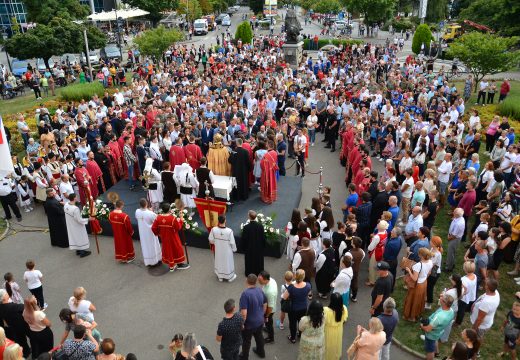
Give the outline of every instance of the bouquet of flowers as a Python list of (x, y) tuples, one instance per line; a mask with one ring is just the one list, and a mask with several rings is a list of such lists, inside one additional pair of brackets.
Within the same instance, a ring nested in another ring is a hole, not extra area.
[(101, 201), (101, 200), (98, 199), (93, 202), (93, 208), (91, 212), (90, 205), (87, 203), (82, 209), (82, 210), (81, 214), (83, 218), (90, 218), (91, 216), (99, 220), (104, 220), (108, 219), (109, 214), (110, 210), (106, 204)]
[(198, 228), (198, 224), (194, 219), (189, 213), (188, 210), (184, 209), (181, 210), (177, 208), (173, 203), (170, 211), (174, 216), (179, 218), (181, 216), (181, 212), (182, 212), (183, 218), (183, 230), (189, 230), (197, 232), (201, 232)]
[[(280, 229), (273, 227), (273, 220), (275, 216), (274, 214), (270, 216), (266, 216), (262, 213), (258, 213), (256, 220), (258, 222), (263, 226), (266, 239), (267, 243), (272, 243), (279, 240), (280, 235)], [(248, 219), (246, 222), (241, 224), (241, 230), (246, 225), (252, 222)]]

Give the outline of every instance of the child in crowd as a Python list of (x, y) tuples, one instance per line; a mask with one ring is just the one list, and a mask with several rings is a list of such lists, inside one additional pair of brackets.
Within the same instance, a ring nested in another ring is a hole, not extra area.
[(30, 187), (28, 183), (28, 179), (26, 175), (22, 175), (19, 181), (17, 186), (17, 190), (20, 196), (20, 204), (26, 213), (29, 212), (34, 209), (30, 206), (31, 202)]
[(4, 275), (4, 278), (5, 282), (4, 287), (9, 295), (12, 302), (15, 303), (19, 304), (23, 304), (23, 298), (20, 290), (21, 290), (19, 285), (15, 282), (14, 277), (12, 273), (9, 272)]
[[(294, 278), (294, 274), (290, 271), (286, 271), (284, 276), (285, 282), (285, 284), (282, 284), (280, 290), (281, 304), (283, 304), (283, 302), (288, 301), (283, 299), (283, 295), (287, 290), (290, 285), (295, 283)], [(278, 320), (278, 324), (277, 324), (280, 330), (284, 330), (284, 322), (286, 314), (286, 313), (282, 311), (282, 305), (280, 311), (280, 319)]]
[(516, 347), (518, 343), (518, 339), (520, 334), (520, 302), (515, 301), (512, 306), (512, 310), (508, 312), (506, 318), (503, 323), (501, 328), (504, 333), (504, 339), (503, 352), (499, 353), (499, 357), (503, 357), (508, 353), (510, 354), (512, 359), (516, 359)]
[(240, 313), (235, 311), (235, 302), (233, 299), (229, 299), (224, 303), (225, 316), (218, 326), (216, 340), (221, 343), (220, 349), (222, 358), (225, 359), (238, 359), (240, 348), (242, 344), (242, 337), (241, 335), (244, 321)]
[(28, 260), (26, 263), (26, 267), (27, 269), (24, 274), (24, 279), (27, 285), (29, 290), (35, 297), (38, 305), (40, 309), (45, 310), (48, 305), (44, 301), (43, 289), (42, 282), (43, 275), (39, 270), (35, 269), (35, 262), (32, 260)]
[(169, 349), (172, 354), (174, 359), (175, 359), (177, 352), (181, 350), (182, 349), (183, 335), (184, 334), (178, 333), (176, 334), (175, 334), (170, 344), (169, 345)]

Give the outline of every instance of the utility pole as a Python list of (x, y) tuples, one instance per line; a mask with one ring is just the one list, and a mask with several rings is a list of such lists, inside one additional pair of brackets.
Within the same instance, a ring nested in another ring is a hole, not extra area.
[(85, 44), (86, 50), (85, 48), (86, 54), (86, 59), (89, 70), (89, 73), (91, 81), (94, 81), (92, 74), (92, 68), (90, 59), (89, 54), (89, 47), (88, 43), (87, 30), (85, 29), (84, 28), (83, 32)]

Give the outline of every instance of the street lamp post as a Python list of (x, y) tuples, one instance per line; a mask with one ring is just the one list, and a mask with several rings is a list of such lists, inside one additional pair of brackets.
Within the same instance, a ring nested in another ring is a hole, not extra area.
[[(5, 43), (3, 45), (3, 46), (6, 56), (7, 63), (9, 68), (9, 70), (12, 74), (12, 68), (8, 53), (6, 48)], [(3, 32), (2, 34), (4, 42), (9, 38), (7, 32)]]

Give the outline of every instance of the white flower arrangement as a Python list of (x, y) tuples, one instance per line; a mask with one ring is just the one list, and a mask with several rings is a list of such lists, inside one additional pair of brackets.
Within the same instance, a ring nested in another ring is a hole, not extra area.
[(93, 206), (94, 204), (92, 211), (91, 210), (89, 204), (87, 204), (82, 208), (81, 215), (84, 218), (90, 218), (91, 216), (99, 220), (107, 220), (110, 213), (110, 210), (106, 204), (102, 201), (98, 199), (94, 201)]
[[(259, 212), (257, 215), (256, 221), (262, 225), (266, 238), (267, 242), (271, 243), (279, 239), (280, 233), (280, 229), (273, 227), (273, 220), (275, 216), (274, 214), (271, 216), (267, 216)], [(246, 222), (241, 224), (241, 228), (243, 231), (244, 226), (252, 222), (248, 219)]]

